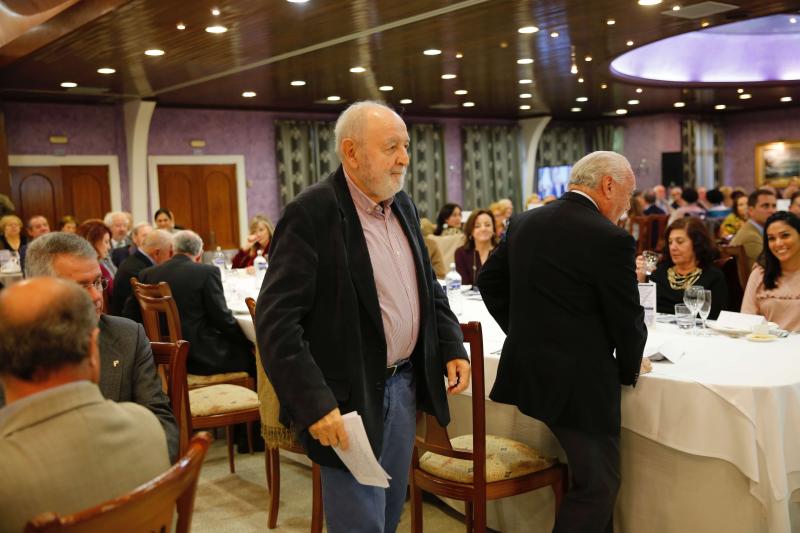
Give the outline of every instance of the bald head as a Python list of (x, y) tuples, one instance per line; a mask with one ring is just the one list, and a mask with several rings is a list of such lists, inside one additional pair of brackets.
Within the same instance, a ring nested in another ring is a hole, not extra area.
[(173, 239), (172, 234), (164, 230), (157, 229), (149, 232), (141, 245), (141, 249), (149, 256), (153, 259), (156, 264), (160, 264), (167, 260), (172, 256), (173, 244)]
[[(66, 368), (86, 367), (87, 359), (96, 354), (97, 320), (94, 304), (85, 290), (75, 283), (52, 277), (38, 277), (17, 284), (0, 293), (0, 374), (8, 387), (9, 382), (45, 382), (54, 374)], [(80, 373), (79, 379), (89, 379), (97, 376)]]

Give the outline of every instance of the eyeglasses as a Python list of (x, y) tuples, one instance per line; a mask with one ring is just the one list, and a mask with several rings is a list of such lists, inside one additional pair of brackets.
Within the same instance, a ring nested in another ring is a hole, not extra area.
[(89, 290), (93, 288), (99, 292), (103, 291), (109, 286), (109, 281), (105, 278), (101, 277), (92, 282), (88, 283), (80, 284), (84, 289)]

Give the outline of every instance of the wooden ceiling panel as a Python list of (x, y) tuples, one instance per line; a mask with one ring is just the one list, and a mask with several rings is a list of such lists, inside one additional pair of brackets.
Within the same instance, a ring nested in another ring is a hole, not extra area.
[[(734, 88), (690, 89), (647, 86), (638, 94), (635, 85), (611, 77), (607, 66), (614, 57), (630, 49), (625, 42), (633, 39), (635, 46), (699, 28), (699, 22), (661, 15), (671, 4), (648, 7), (638, 6), (634, 0), (453, 0), (444, 2), (369, 0), (346, 1), (312, 0), (306, 4), (257, 0), (225, 1), (133, 0), (0, 70), (0, 93), (5, 98), (39, 98), (108, 101), (150, 97), (163, 105), (200, 106), (285, 110), (334, 111), (344, 107), (317, 102), (334, 93), (349, 101), (366, 98), (384, 98), (396, 105), (404, 97), (414, 101), (404, 107), (411, 113), (514, 118), (542, 114), (565, 118), (596, 119), (624, 107), (632, 114), (671, 111), (673, 102), (685, 100), (689, 112), (713, 112), (714, 102), (751, 109), (779, 106), (778, 97), (791, 95), (800, 102), (797, 86), (752, 88), (753, 99), (740, 101)], [(713, 25), (770, 14), (796, 12), (800, 7), (798, 0), (738, 0), (738, 10), (708, 18)], [(209, 24), (223, 24), (229, 31), (214, 36), (203, 30)], [(142, 52), (151, 47), (167, 51), (163, 57), (147, 57)], [(537, 34), (519, 34), (517, 29), (530, 24), (541, 28)], [(440, 56), (423, 56), (422, 50), (431, 47), (443, 50)], [(58, 86), (63, 81), (75, 81), (80, 87), (68, 91)], [(118, 70), (108, 77), (95, 72), (106, 65)], [(368, 69), (363, 74), (351, 74), (348, 68), (358, 65)], [(570, 74), (573, 47), (579, 75)], [(306, 87), (290, 87), (290, 80), (305, 79)], [(517, 65), (517, 58), (533, 57), (532, 65)], [(248, 100), (240, 95), (247, 89), (258, 94)], [(453, 81), (440, 79), (445, 72), (458, 75)], [(380, 85), (393, 85), (391, 93), (378, 91)], [(535, 80), (532, 85), (519, 85), (521, 77)], [(464, 101), (476, 102), (473, 108), (462, 108)], [(452, 94), (457, 89), (467, 89), (468, 95)], [(182, 32), (176, 28), (178, 21), (188, 26)], [(210, 14), (213, 7), (220, 8), (220, 16)], [(577, 104), (576, 98), (585, 96), (589, 101)], [(580, 114), (569, 111), (578, 105)]]

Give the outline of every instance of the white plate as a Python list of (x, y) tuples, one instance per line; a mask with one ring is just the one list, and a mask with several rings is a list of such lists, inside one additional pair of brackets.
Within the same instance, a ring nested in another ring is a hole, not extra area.
[(767, 335), (751, 333), (745, 336), (746, 339), (753, 342), (770, 342), (774, 341), (778, 339), (778, 337), (774, 335), (768, 334)]
[[(750, 329), (738, 328), (732, 328), (717, 324), (716, 321), (708, 321), (707, 326), (711, 329), (717, 331), (721, 333), (739, 335), (746, 335), (751, 333), (753, 331)], [(779, 329), (779, 325), (773, 322), (768, 322), (769, 330)]]

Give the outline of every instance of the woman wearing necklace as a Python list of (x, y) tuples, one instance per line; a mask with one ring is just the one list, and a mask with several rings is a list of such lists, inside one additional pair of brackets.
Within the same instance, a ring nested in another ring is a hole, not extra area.
[[(666, 228), (666, 240), (669, 250), (649, 279), (656, 284), (657, 300), (657, 311), (661, 313), (674, 314), (674, 304), (683, 303), (683, 295), (686, 289), (696, 285), (712, 292), (711, 310), (708, 318), (716, 319), (722, 309), (726, 308), (728, 291), (724, 275), (713, 263), (714, 253), (714, 246), (702, 221), (695, 217), (684, 217), (676, 220)], [(644, 283), (646, 276), (643, 258), (639, 256), (636, 262), (638, 280)]]
[(482, 266), (497, 246), (499, 241), (496, 235), (494, 218), (491, 211), (484, 209), (477, 209), (471, 213), (466, 223), (464, 232), (467, 237), (467, 243), (455, 251), (455, 259), (456, 269), (462, 278), (462, 285), (473, 285)]

